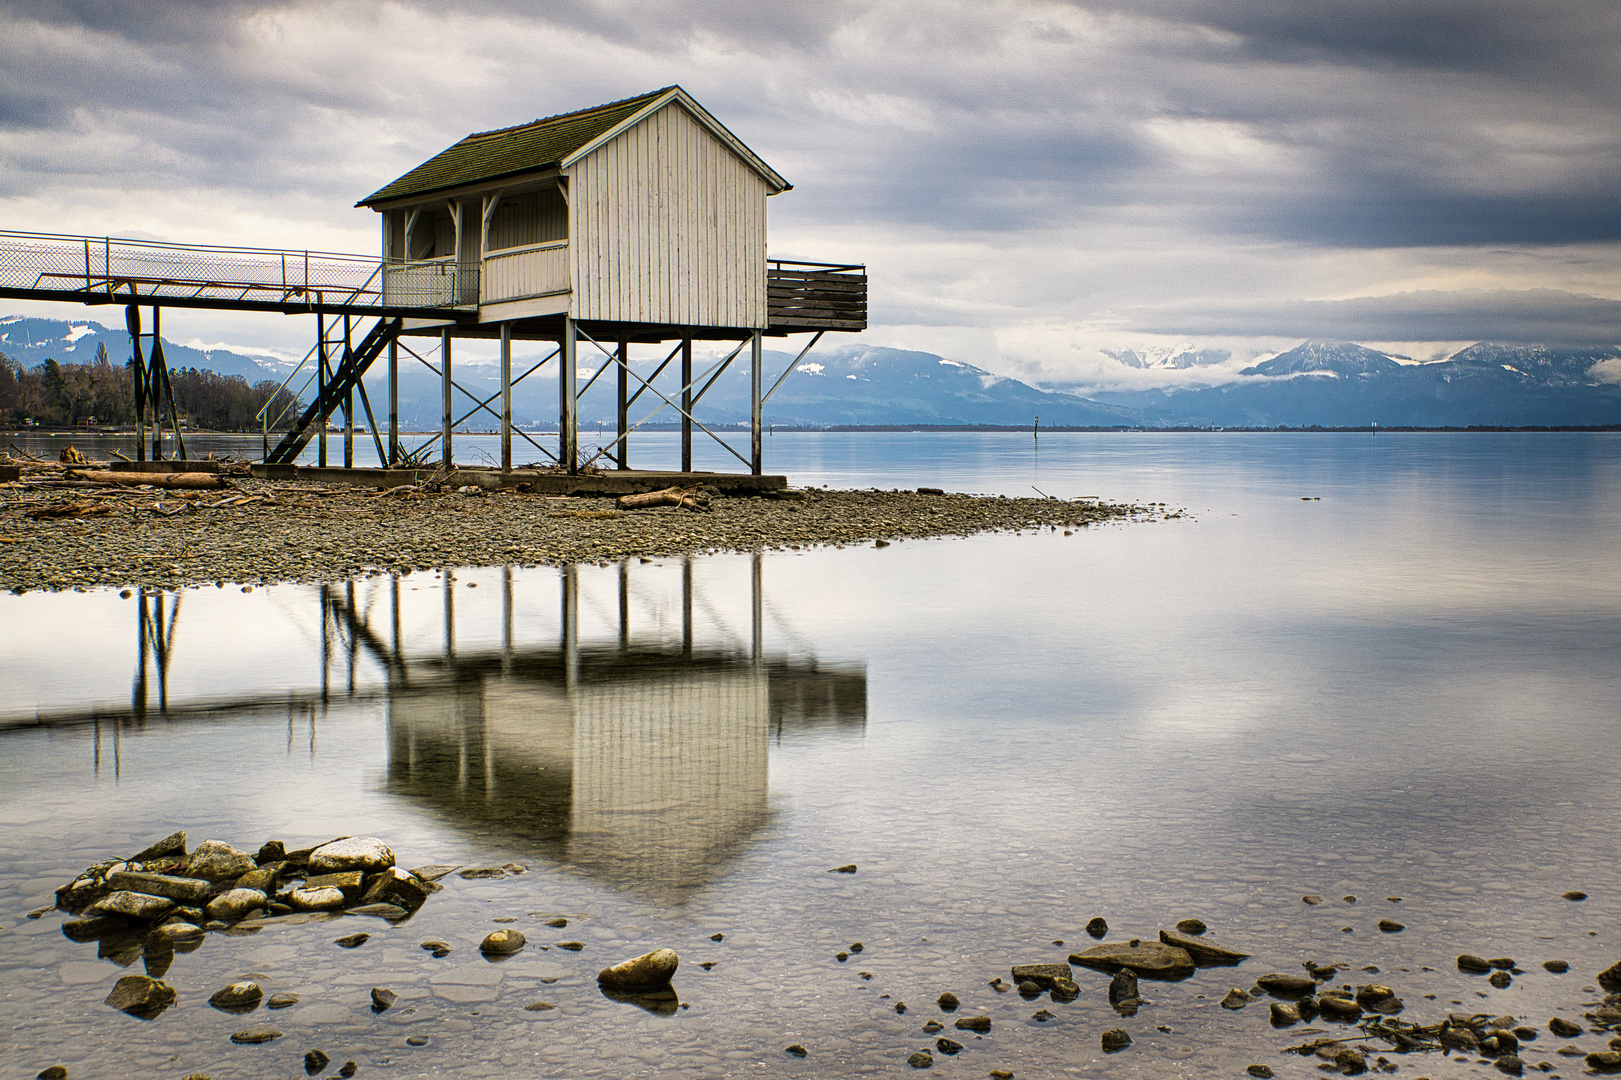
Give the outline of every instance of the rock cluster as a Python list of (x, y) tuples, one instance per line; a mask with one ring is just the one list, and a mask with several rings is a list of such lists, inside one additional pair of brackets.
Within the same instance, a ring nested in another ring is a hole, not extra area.
[[(74, 941), (125, 939), (143, 952), (151, 980), (162, 977), (176, 951), (187, 952), (201, 944), (208, 930), (224, 929), (249, 917), (266, 918), (304, 912), (346, 912), (403, 919), (440, 887), (430, 878), (441, 868), (423, 868), (430, 876), (396, 867), (394, 855), (382, 841), (369, 837), (344, 837), (315, 847), (288, 852), (280, 841), (271, 841), (252, 853), (218, 840), (206, 840), (189, 852), (183, 830), (126, 859), (99, 862), (56, 891), (56, 907), (72, 916), (63, 922), (62, 933)], [(174, 999), (151, 986), (133, 983), (108, 1000), (131, 1001), (114, 1007), (137, 1013), (159, 1011)], [(244, 1003), (235, 999), (220, 1007), (233, 1008)], [(258, 1002), (258, 987), (251, 985), (253, 1001)], [(129, 998), (139, 988), (141, 997)]]

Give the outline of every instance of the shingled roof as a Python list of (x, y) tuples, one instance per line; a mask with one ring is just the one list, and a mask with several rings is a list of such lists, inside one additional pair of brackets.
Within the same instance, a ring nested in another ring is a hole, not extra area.
[[(465, 185), (554, 167), (672, 91), (684, 100), (691, 101), (678, 86), (670, 86), (642, 95), (573, 112), (539, 119), (522, 125), (471, 134), (359, 202), (355, 206), (370, 206), (397, 198), (424, 195)], [(738, 142), (736, 147), (783, 188), (789, 186)], [(719, 124), (705, 114), (705, 118), (722, 131)]]

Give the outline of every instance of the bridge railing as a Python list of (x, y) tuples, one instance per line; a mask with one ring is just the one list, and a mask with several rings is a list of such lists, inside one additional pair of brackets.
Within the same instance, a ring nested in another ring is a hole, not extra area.
[(0, 230), (0, 290), (118, 303), (150, 301), (237, 303), (303, 308), (378, 308), (386, 306), (425, 308), (465, 306), (468, 293), (467, 274), (472, 274), (471, 294), (476, 298), (477, 267), (446, 268), (436, 264), (389, 264), (373, 257), (319, 251), (175, 244), (153, 241)]

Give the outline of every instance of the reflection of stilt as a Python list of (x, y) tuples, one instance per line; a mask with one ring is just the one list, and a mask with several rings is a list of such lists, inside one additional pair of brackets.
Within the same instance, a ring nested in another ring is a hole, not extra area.
[(156, 670), (160, 713), (167, 712), (167, 676), (172, 656), (172, 643), (181, 600), (179, 592), (174, 595), (172, 604), (165, 608), (163, 591), (150, 596), (145, 588), (141, 588), (137, 597), (138, 617), (138, 656), (136, 677), (132, 690), (132, 711), (138, 721), (144, 721), (148, 704), (148, 653)]
[[(348, 669), (347, 688), (348, 696), (353, 697), (356, 691), (356, 668), (358, 636), (356, 632), (356, 607), (355, 584), (352, 578), (346, 584), (346, 617), (348, 624), (346, 639), (346, 653)], [(348, 319), (346, 315), (345, 321), (347, 326)], [(346, 447), (346, 453), (351, 448)]]
[(576, 566), (569, 564), (561, 568), (562, 581), (561, 598), (561, 644), (565, 691), (574, 689), (578, 678), (578, 572)]
[(331, 606), (330, 587), (324, 584), (319, 588), (321, 632), (321, 681), (320, 700), (325, 704), (329, 699), (329, 682), (331, 655)]
[[(511, 675), (514, 643), (513, 579), (511, 565), (506, 565), (503, 569), (502, 587), (503, 617), (502, 671), (504, 675)], [(508, 327), (503, 323), (503, 334), (507, 333)]]
[(691, 659), (693, 648), (693, 569), (691, 557), (687, 556), (683, 558), (682, 573), (682, 656), (686, 659)]
[(99, 774), (101, 755), (101, 730), (99, 717), (93, 721), (94, 727), (93, 760), (94, 776), (99, 778)]
[(752, 587), (751, 591), (752, 631), (751, 659), (758, 665), (763, 660), (763, 615), (762, 570), (763, 556), (759, 551), (752, 554)]
[(444, 612), (444, 653), (447, 660), (454, 661), (456, 653), (455, 640), (454, 603), (454, 577), (449, 568), (442, 570), (442, 581)]
[(618, 566), (619, 644), (621, 651), (629, 651), (629, 561), (621, 559)]

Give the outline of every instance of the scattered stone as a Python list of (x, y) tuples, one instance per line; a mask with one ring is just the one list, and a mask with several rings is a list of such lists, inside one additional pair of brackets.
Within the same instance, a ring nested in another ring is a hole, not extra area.
[(255, 856), (256, 863), (260, 866), (272, 863), (285, 862), (287, 857), (287, 853), (283, 842), (279, 840), (270, 840), (260, 847)]
[(94, 916), (114, 916), (134, 920), (155, 921), (172, 911), (176, 905), (175, 900), (143, 893), (119, 890), (112, 892), (98, 900), (88, 908), (87, 914)]
[[(569, 922), (567, 918), (558, 917), (546, 921), (545, 925), (552, 928), (565, 928)], [(723, 935), (712, 935), (711, 940), (719, 940)]]
[(1600, 985), (1607, 990), (1621, 990), (1621, 961), (1598, 973), (1597, 979)]
[(864, 944), (859, 941), (852, 943), (849, 947), (849, 951), (852, 953), (860, 953), (864, 951)]
[(1130, 1035), (1124, 1029), (1108, 1029), (1101, 1034), (1101, 1047), (1105, 1053), (1116, 1053), (1130, 1046), (1132, 1042)]
[(1568, 962), (1561, 960), (1550, 960), (1544, 962), (1542, 966), (1551, 973), (1560, 974), (1568, 972), (1569, 968)]
[(349, 1060), (338, 1070), (337, 1075), (346, 1078), (354, 1076), (358, 1070), (358, 1065), (354, 1060)]
[(371, 903), (348, 908), (346, 913), (353, 915), (376, 917), (391, 921), (403, 918), (411, 913), (408, 910), (392, 903)]
[[(1506, 970), (1512, 970), (1517, 966), (1514, 958), (1504, 957), (1487, 960), (1489, 966), (1495, 969)], [(1616, 966), (1621, 968), (1621, 963)]]
[(1011, 975), (1015, 983), (1032, 982), (1042, 989), (1050, 989), (1056, 979), (1073, 980), (1073, 968), (1068, 964), (1052, 963), (1014, 965), (1011, 969)]
[(253, 889), (232, 888), (209, 901), (205, 909), (205, 914), (208, 919), (229, 923), (239, 921), (251, 912), (267, 906), (269, 899), (264, 893)]
[(1008, 1070), (997, 1069), (990, 1071), (989, 1076), (992, 1080), (1014, 1080), (1014, 1073)]
[(335, 888), (343, 892), (346, 898), (355, 898), (361, 893), (365, 875), (358, 870), (319, 874), (311, 873), (305, 880), (303, 888), (312, 890), (316, 889)]
[(175, 1001), (175, 991), (165, 983), (144, 975), (125, 975), (118, 979), (113, 989), (105, 1000), (106, 1004), (120, 1011), (142, 1018), (148, 1019), (156, 1016)]
[(946, 1012), (951, 1012), (959, 1008), (960, 1002), (956, 995), (949, 991), (945, 991), (937, 999), (937, 1003), (942, 1010)]
[(257, 867), (254, 856), (222, 841), (206, 840), (196, 848), (187, 862), (185, 876), (217, 882), (232, 881)]
[(1193, 935), (1201, 935), (1206, 932), (1207, 926), (1203, 921), (1197, 918), (1187, 918), (1176, 923), (1176, 929), (1184, 934)]
[(1050, 992), (1052, 999), (1057, 1002), (1064, 1003), (1073, 1001), (1079, 996), (1080, 990), (1078, 984), (1071, 979), (1059, 978), (1053, 980)]
[(285, 898), (294, 909), (305, 911), (336, 910), (344, 905), (346, 898), (341, 890), (335, 887), (312, 889), (304, 888), (292, 890)]
[(1499, 989), (1505, 989), (1512, 984), (1512, 977), (1508, 971), (1503, 970), (1493, 971), (1488, 980), (1493, 987)]
[(1588, 894), (1582, 891), (1577, 890), (1573, 890), (1562, 893), (1562, 898), (1568, 901), (1577, 902), (1582, 901), (1588, 898)]
[(1234, 1010), (1242, 1009), (1252, 1000), (1249, 994), (1238, 988), (1231, 988), (1221, 1001), (1220, 1006), (1225, 1009)]
[(238, 1044), (261, 1044), (283, 1037), (283, 1032), (273, 1028), (262, 1026), (239, 1031), (231, 1035), (231, 1042)]
[(184, 945), (194, 945), (201, 942), (205, 936), (204, 930), (197, 925), (187, 922), (171, 922), (153, 928), (147, 935), (147, 940), (153, 943), (155, 948), (179, 948)]
[[(600, 986), (620, 990), (642, 990), (668, 986), (679, 964), (678, 954), (671, 949), (661, 948), (601, 970), (597, 977)], [(897, 1004), (897, 1012), (904, 1011), (903, 1005)]]
[(326, 1068), (331, 1059), (327, 1054), (318, 1049), (313, 1049), (306, 1052), (304, 1056), (304, 1066), (307, 1074), (313, 1076), (318, 1074)]
[(829, 872), (848, 874), (853, 874), (858, 872), (858, 865), (853, 863), (832, 868)]
[(1253, 1064), (1246, 1067), (1246, 1071), (1249, 1075), (1265, 1080), (1274, 1076), (1274, 1072), (1269, 1066), (1262, 1064)]
[(267, 894), (274, 893), (281, 877), (284, 861), (262, 865), (238, 878), (233, 887), (237, 888), (254, 889)]
[(1460, 954), (1457, 960), (1458, 971), (1470, 974), (1484, 974), (1492, 970), (1491, 964), (1483, 958), (1470, 954)]
[(961, 1052), (964, 1045), (949, 1038), (941, 1037), (936, 1040), (935, 1046), (941, 1052), (949, 1056), (953, 1056)]
[(984, 1016), (958, 1018), (955, 1022), (955, 1028), (974, 1032), (978, 1034), (985, 1034), (991, 1031), (992, 1023), (991, 1018)]
[(352, 949), (357, 948), (365, 943), (371, 936), (367, 933), (358, 933), (336, 939), (334, 943), (340, 947), (348, 949)]
[(806, 1048), (800, 1044), (796, 1043), (790, 1045), (785, 1048), (785, 1053), (798, 1058), (803, 1058), (807, 1056), (808, 1052)]
[(370, 993), (371, 1001), (371, 1007), (374, 1012), (382, 1012), (389, 1008), (398, 1000), (398, 994), (386, 988), (373, 988)]
[(1360, 1049), (1352, 1048), (1343, 1048), (1335, 1052), (1332, 1061), (1341, 1073), (1347, 1075), (1359, 1075), (1367, 1071), (1367, 1067), (1365, 1055)]
[(1611, 1051), (1588, 1053), (1585, 1060), (1588, 1067), (1599, 1073), (1612, 1073), (1621, 1072), (1621, 1052)]
[(1162, 944), (1183, 950), (1189, 954), (1195, 963), (1214, 966), (1235, 965), (1248, 958), (1249, 955), (1221, 946), (1197, 936), (1176, 931), (1160, 930), (1159, 939)]
[(1270, 1021), (1274, 1027), (1287, 1027), (1299, 1022), (1301, 1018), (1299, 1010), (1295, 1005), (1281, 1001), (1275, 1001), (1270, 1004)]
[(1043, 991), (1043, 987), (1034, 981), (1026, 980), (1017, 983), (1017, 989), (1021, 996), (1027, 999), (1032, 999), (1039, 996)]
[(1193, 973), (1194, 965), (1191, 955), (1184, 949), (1157, 942), (1144, 942), (1134, 939), (1130, 943), (1097, 945), (1069, 957), (1069, 963), (1109, 972), (1125, 968), (1146, 976), (1164, 979), (1179, 979)]
[(585, 946), (584, 942), (572, 941), (556, 942), (554, 947), (568, 951), (575, 952), (579, 952), (583, 950)]
[(376, 837), (347, 837), (330, 842), (313, 850), (309, 856), (308, 873), (315, 876), (356, 870), (371, 873), (382, 871), (395, 865), (394, 853)]
[(905, 1014), (907, 1011), (907, 1004), (903, 1001), (897, 1001), (894, 1007), (894, 1011), (898, 1014)]
[[(717, 932), (717, 933), (710, 935), (710, 940), (718, 942), (724, 940), (725, 935), (722, 933)], [(566, 920), (563, 920), (564, 925), (566, 925)]]
[(290, 1007), (300, 1001), (299, 995), (285, 992), (280, 992), (271, 996), (265, 1004), (267, 1009), (276, 1010)]
[(503, 878), (507, 875), (507, 871), (500, 867), (482, 867), (462, 870), (459, 875), (463, 880), (477, 880)]
[(1476, 1052), (1479, 1048), (1479, 1039), (1473, 1030), (1463, 1025), (1453, 1024), (1450, 1021), (1441, 1028), (1438, 1039), (1443, 1048), (1455, 1049), (1470, 1052)]
[(460, 865), (431, 865), (411, 869), (410, 873), (420, 880), (429, 883), (436, 883), (442, 878), (460, 869)]
[(250, 1011), (258, 1005), (262, 998), (262, 990), (257, 983), (250, 981), (238, 981), (230, 984), (215, 992), (209, 999), (210, 1006), (228, 1012), (241, 1012)]
[(180, 829), (131, 857), (128, 861), (141, 863), (160, 860), (173, 860), (184, 858), (186, 854), (186, 833)]
[(406, 1044), (415, 1047), (426, 1046), (429, 1042), (429, 1037), (420, 1035), (407, 1036)]
[(1378, 984), (1368, 984), (1358, 988), (1355, 994), (1356, 1001), (1365, 1008), (1369, 1008), (1378, 1003), (1394, 997), (1394, 992), (1391, 988)]
[(1032, 1020), (1039, 1022), (1045, 1022), (1055, 1018), (1055, 1014), (1046, 1009), (1042, 1009), (1031, 1015)]
[(1350, 996), (1341, 996), (1339, 992), (1321, 994), (1317, 1000), (1320, 1015), (1325, 1019), (1345, 1023), (1354, 1023), (1362, 1017), (1363, 1008)]
[(1107, 935), (1109, 927), (1106, 921), (1103, 917), (1099, 916), (1089, 920), (1085, 928), (1087, 933), (1095, 939), (1100, 939)]
[(1549, 1030), (1554, 1034), (1563, 1038), (1573, 1038), (1582, 1034), (1584, 1029), (1580, 1025), (1562, 1017), (1554, 1017), (1549, 1022)]
[(528, 868), (525, 864), (521, 864), (514, 862), (504, 863), (502, 868), (515, 875), (520, 875), (527, 872)]
[(53, 1065), (46, 1068), (37, 1074), (37, 1080), (68, 1080), (69, 1073), (65, 1067), (60, 1065)]
[(1319, 905), (1325, 902), (1323, 897), (1315, 894), (1308, 894), (1301, 897), (1305, 904), (1314, 906)]
[(556, 1006), (549, 1002), (542, 1000), (537, 1000), (524, 1006), (525, 1011), (529, 1011), (533, 1012), (554, 1010)]
[(400, 903), (409, 908), (418, 905), (430, 894), (429, 883), (420, 879), (410, 872), (396, 866), (377, 874), (363, 896), (362, 903), (373, 904), (388, 902)]
[(115, 890), (125, 890), (169, 899), (181, 904), (205, 904), (217, 891), (215, 885), (209, 881), (198, 878), (124, 870), (110, 873), (106, 880), (108, 886)]
[(938, 1021), (931, 1019), (924, 1024), (922, 1030), (926, 1033), (932, 1035), (944, 1030), (944, 1025)]
[(1398, 933), (1405, 930), (1405, 925), (1394, 920), (1386, 919), (1380, 919), (1377, 924), (1377, 928), (1382, 932), (1387, 933)]
[(507, 956), (517, 953), (526, 945), (526, 936), (519, 930), (503, 929), (492, 932), (484, 938), (480, 946), (480, 951), (486, 956)]
[(933, 1057), (925, 1051), (917, 1051), (910, 1055), (906, 1062), (914, 1069), (925, 1069), (933, 1066)]
[(1513, 1054), (1507, 1054), (1497, 1058), (1494, 1064), (1498, 1070), (1507, 1074), (1517, 1076), (1523, 1075), (1524, 1067), (1523, 1059)]
[(840, 962), (844, 962), (848, 960), (849, 956), (848, 952), (840, 951), (835, 954), (835, 959)]
[(1304, 976), (1282, 973), (1270, 973), (1259, 977), (1256, 981), (1259, 986), (1271, 995), (1282, 997), (1300, 997), (1313, 993), (1317, 987), (1316, 981)]

